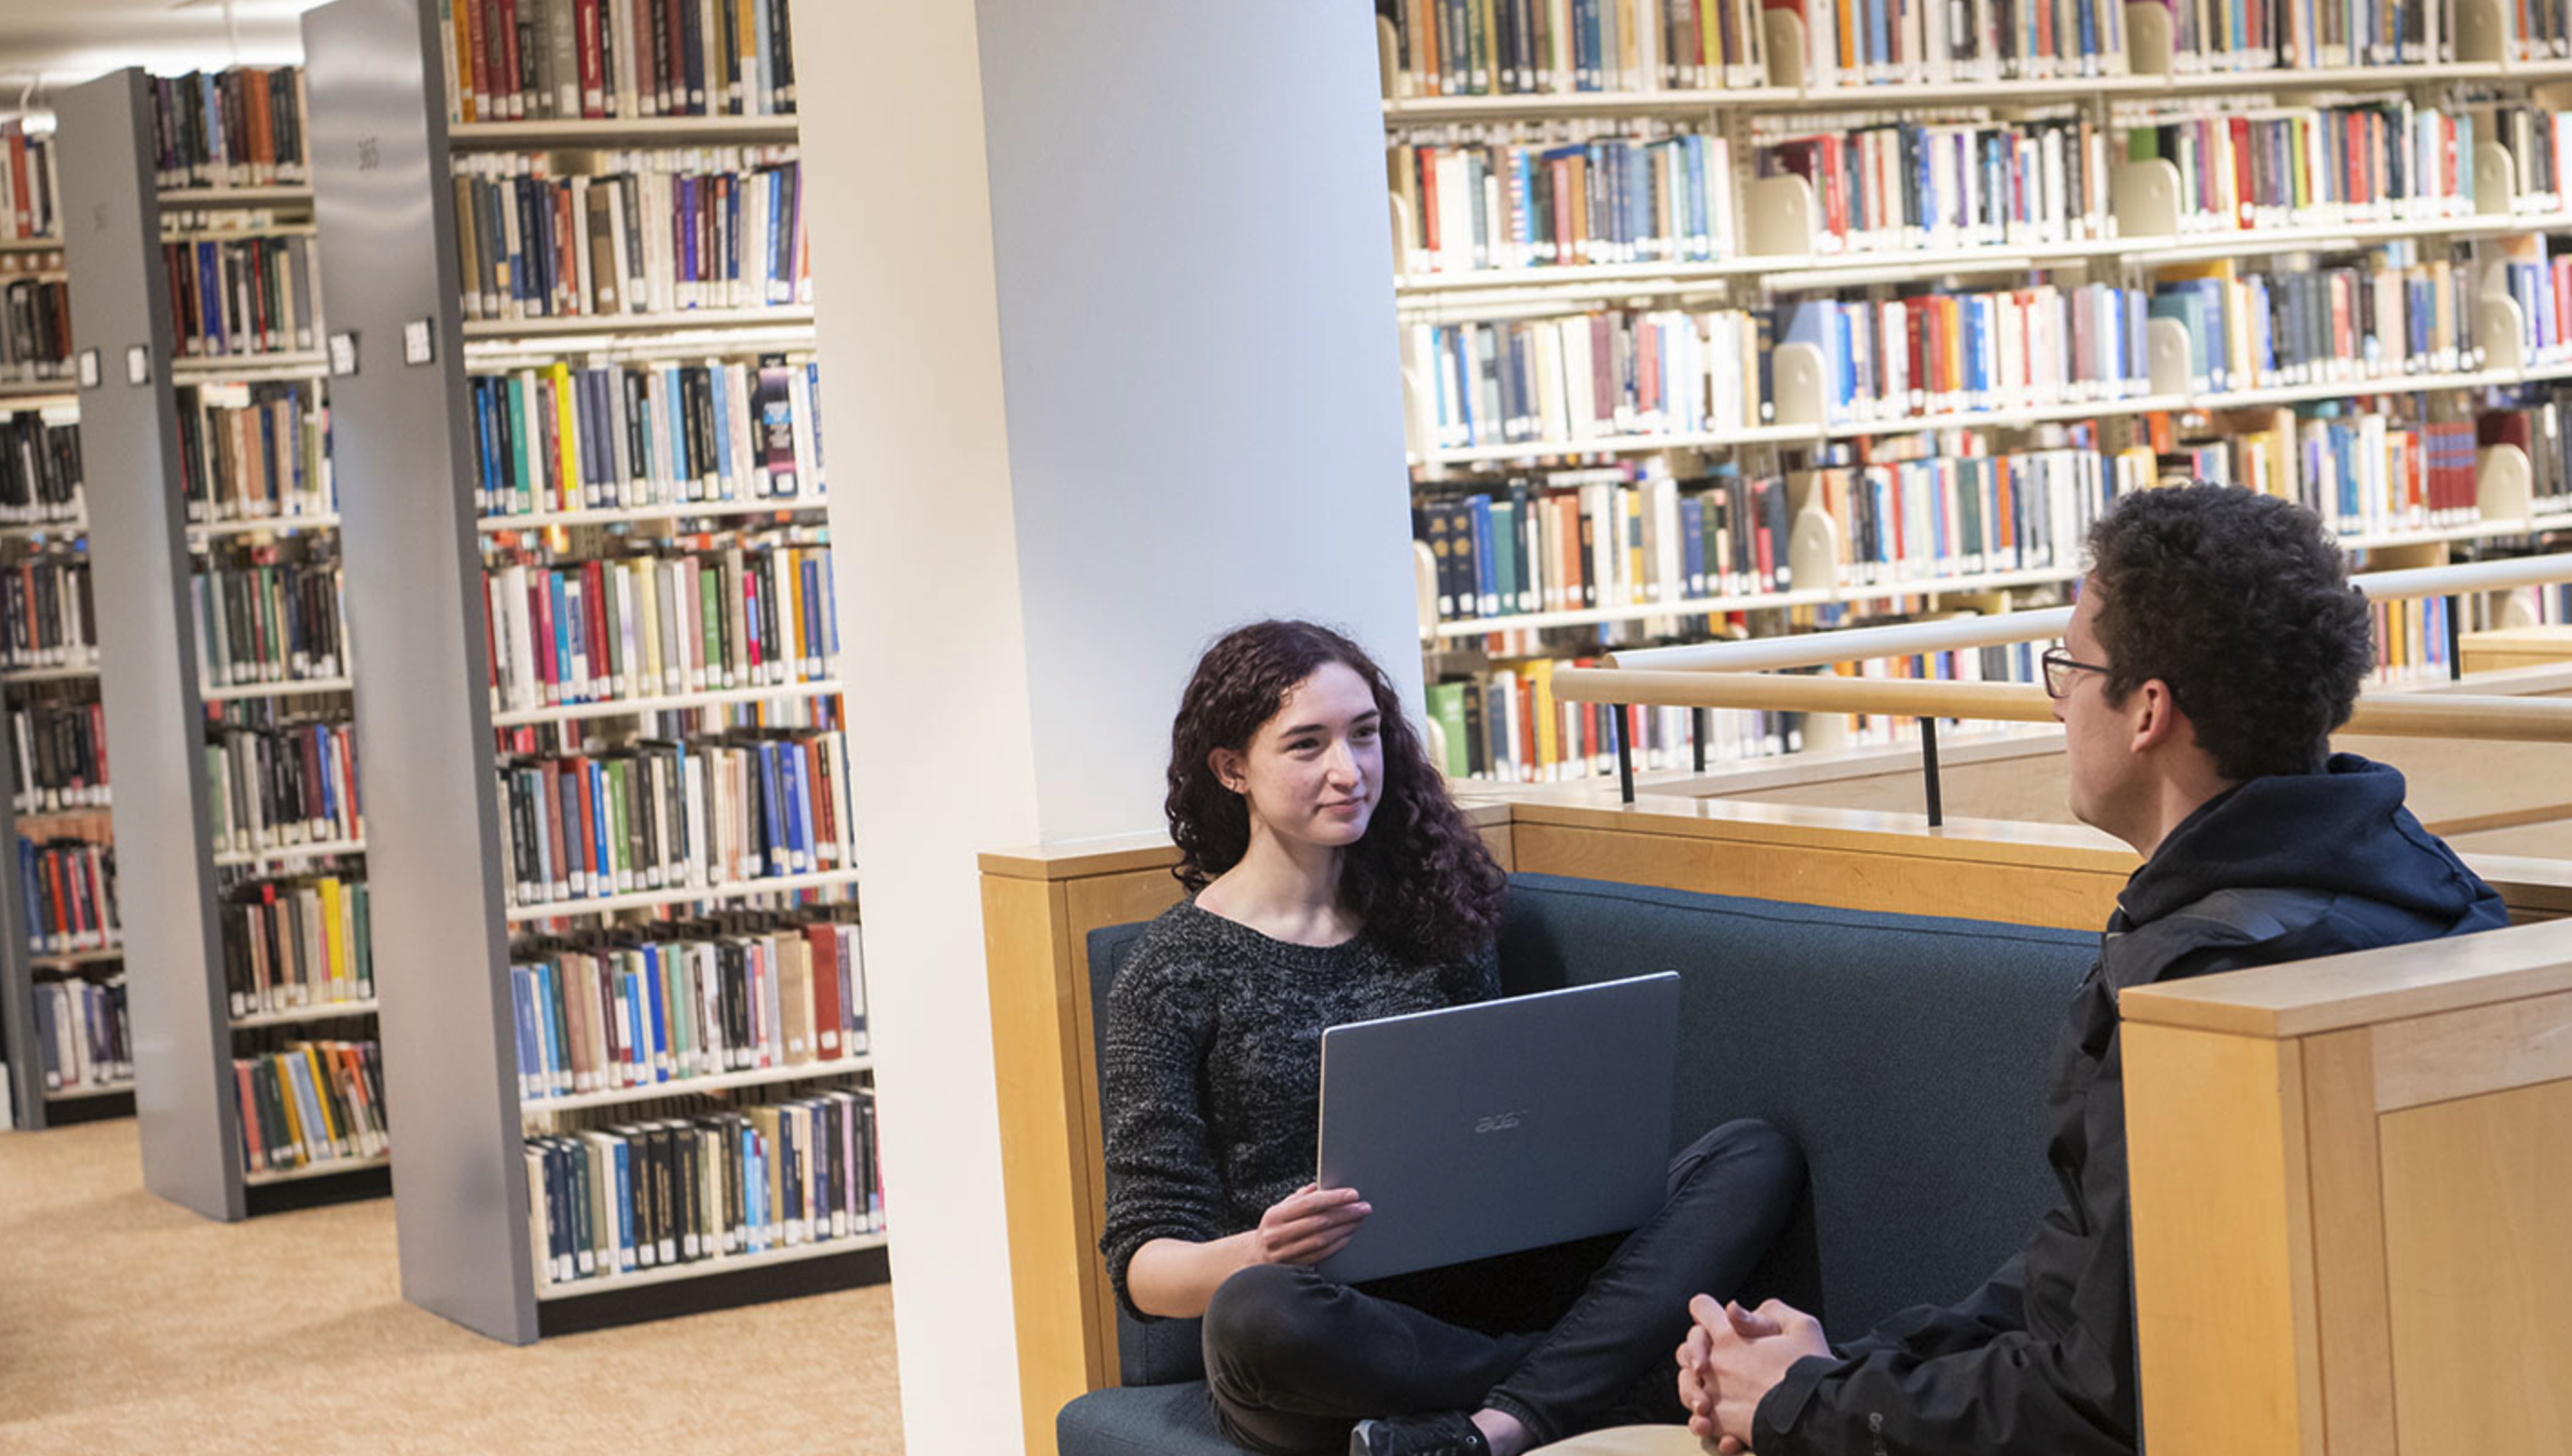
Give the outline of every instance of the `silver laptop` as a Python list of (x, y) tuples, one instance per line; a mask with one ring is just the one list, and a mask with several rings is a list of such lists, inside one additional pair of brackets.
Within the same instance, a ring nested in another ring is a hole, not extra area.
[(1678, 1004), (1678, 976), (1664, 973), (1329, 1028), (1323, 1033), (1318, 1183), (1356, 1189), (1373, 1210), (1345, 1247), (1317, 1267), (1336, 1281), (1354, 1282), (1637, 1227), (1665, 1201)]

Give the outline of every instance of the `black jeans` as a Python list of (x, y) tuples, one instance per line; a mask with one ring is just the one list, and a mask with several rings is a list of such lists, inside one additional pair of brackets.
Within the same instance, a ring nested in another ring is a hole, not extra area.
[(1764, 1123), (1737, 1120), (1706, 1134), (1673, 1161), (1661, 1211), (1629, 1234), (1356, 1286), (1339, 1284), (1302, 1265), (1260, 1264), (1243, 1268), (1218, 1287), (1203, 1318), (1203, 1345), (1209, 1383), (1224, 1432), (1237, 1443), (1271, 1454), (1340, 1451), (1357, 1419), (1491, 1407), (1519, 1417), (1540, 1445), (1592, 1429), (1623, 1397), (1658, 1374), (1660, 1415), (1680, 1420), (1671, 1356), (1690, 1323), (1685, 1304), (1697, 1292), (1730, 1298), (1757, 1263), (1795, 1206), (1804, 1180), (1801, 1155), (1789, 1139)]

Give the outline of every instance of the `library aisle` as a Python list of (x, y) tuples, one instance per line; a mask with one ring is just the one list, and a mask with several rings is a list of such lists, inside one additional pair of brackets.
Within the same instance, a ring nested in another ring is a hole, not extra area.
[(696, 1456), (760, 1452), (898, 1453), (903, 1449), (890, 1285), (881, 1285), (553, 1338), (524, 1349), (486, 1339), (403, 1301), (397, 1284), (392, 1202), (343, 1203), (231, 1225), (208, 1220), (143, 1190), (135, 1123), (119, 1120), (0, 1140), (0, 1451), (155, 1452), (512, 1452), (540, 1445), (554, 1455), (684, 1448)]

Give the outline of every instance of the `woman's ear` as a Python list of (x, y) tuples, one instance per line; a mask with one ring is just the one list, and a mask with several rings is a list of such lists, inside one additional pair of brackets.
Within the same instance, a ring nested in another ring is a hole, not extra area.
[(1216, 778), (1225, 788), (1237, 794), (1246, 793), (1245, 755), (1236, 750), (1218, 747), (1209, 751), (1207, 764)]

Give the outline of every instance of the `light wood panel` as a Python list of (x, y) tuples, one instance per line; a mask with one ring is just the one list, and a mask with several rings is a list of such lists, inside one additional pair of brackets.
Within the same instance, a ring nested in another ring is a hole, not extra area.
[(2104, 923), (2126, 878), (2126, 870), (2048, 868), (1967, 858), (1688, 835), (1522, 822), (1516, 830), (1521, 870), (1828, 906), (1998, 920), (2063, 928), (2095, 929)]
[(2469, 676), (2499, 671), (2572, 662), (2572, 626), (2546, 625), (2515, 629), (2468, 633), (2462, 639), (2461, 661), (2464, 673)]
[(1029, 1453), (1053, 1451), (1053, 1411), (1113, 1376), (1099, 1343), (1087, 1334), (1089, 1265), (1078, 1242), (1082, 1224), (1073, 1212), (1094, 1204), (1097, 1173), (1075, 1099), (1088, 1058), (1070, 1041), (1078, 1026), (1069, 1001), (1069, 965), (1057, 952), (1064, 940), (1062, 890), (1043, 881), (984, 876), (982, 903), (1023, 1427)]
[[(2418, 1017), (2380, 1027), (2375, 1034), (2373, 1063), (2375, 1107), (2388, 1111), (2572, 1077), (2572, 994), (2557, 994)], [(2572, 1159), (2572, 1144), (2560, 1151)]]
[(2553, 1083), (2398, 1112), (2382, 1118), (2383, 1191), (2398, 1433), (2404, 1456), (2566, 1456), (2572, 1446), (2572, 1082)]
[(2323, 1422), (2331, 1456), (2392, 1456), (2396, 1450), (2393, 1402), (2393, 1366), (2384, 1257), (2377, 1123), (2372, 1092), (2375, 1075), (2374, 1036), (2384, 1029), (2359, 1029), (2313, 1037), (2303, 1042), (2304, 1117), (2309, 1154), (2310, 1215)]
[(2241, 972), (2131, 988), (2120, 996), (2121, 1013), (2129, 1027), (2139, 1022), (2191, 1027), (2252, 1037), (2303, 1036), (2572, 991), (2572, 921), (2556, 920), (2424, 945), (2403, 945)]
[(2146, 1444), (2160, 1450), (2224, 1452), (2231, 1456), (2320, 1456), (2324, 1437), (2311, 1252), (2300, 1047), (2295, 1044), (2129, 1023), (2124, 1027), (2135, 1270)]

